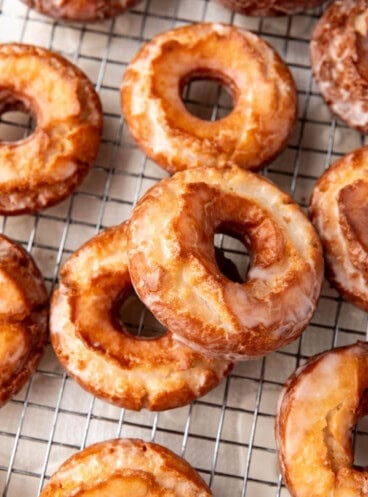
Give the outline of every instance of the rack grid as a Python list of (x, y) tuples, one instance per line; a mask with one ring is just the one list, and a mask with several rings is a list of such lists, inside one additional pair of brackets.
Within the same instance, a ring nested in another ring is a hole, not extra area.
[[(263, 173), (291, 195), (305, 210), (310, 192), (317, 178), (335, 159), (365, 143), (364, 137), (335, 120), (322, 100), (311, 74), (308, 51), (310, 35), (322, 9), (316, 9), (294, 16), (274, 18), (248, 17), (233, 13), (213, 0), (143, 0), (124, 15), (99, 23), (82, 24), (58, 22), (36, 13), (17, 0), (0, 0), (0, 42), (16, 41), (40, 45), (60, 53), (78, 65), (94, 83), (103, 103), (104, 129), (100, 152), (93, 168), (79, 189), (62, 203), (36, 215), (0, 218), (1, 231), (30, 251), (44, 275), (50, 292), (57, 283), (59, 267), (73, 251), (99, 231), (128, 218), (132, 208), (146, 189), (166, 175), (136, 147), (125, 126), (119, 103), (119, 90), (124, 69), (143, 42), (160, 32), (184, 24), (205, 21), (226, 22), (259, 34), (275, 47), (291, 69), (298, 87), (299, 115), (297, 126), (287, 148)], [(67, 457), (92, 443), (120, 436), (142, 438), (160, 443), (186, 458), (201, 474), (217, 496), (275, 497), (288, 495), (278, 471), (274, 437), (274, 423), (278, 396), (286, 379), (307, 357), (336, 346), (367, 339), (367, 314), (344, 301), (325, 282), (317, 311), (302, 337), (290, 345), (261, 359), (237, 364), (231, 374), (214, 390), (188, 407), (157, 413), (122, 410), (97, 399), (82, 390), (62, 369), (49, 346), (37, 371), (21, 392), (0, 410), (0, 489), (3, 497), (36, 497), (50, 476)], [(215, 118), (228, 110), (230, 100), (223, 89), (209, 81), (187, 86), (185, 97), (189, 109), (207, 118)], [(1, 116), (0, 137), (15, 140), (30, 134), (32, 127), (30, 117), (9, 112)], [(357, 426), (355, 440), (355, 463), (365, 465), (368, 439), (368, 422), (364, 417)], [(225, 237), (216, 241), (238, 265), (246, 264), (243, 249)]]

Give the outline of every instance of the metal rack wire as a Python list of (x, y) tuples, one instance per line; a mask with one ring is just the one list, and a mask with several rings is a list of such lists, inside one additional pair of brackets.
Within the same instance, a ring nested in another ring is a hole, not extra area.
[[(127, 64), (142, 43), (158, 32), (183, 24), (202, 21), (227, 22), (260, 34), (276, 48), (288, 64), (296, 80), (299, 97), (299, 121), (288, 147), (266, 170), (265, 174), (296, 199), (304, 207), (316, 179), (334, 159), (362, 145), (365, 138), (333, 119), (313, 82), (308, 58), (308, 40), (320, 12), (316, 10), (290, 17), (270, 18), (252, 18), (232, 13), (213, 0), (144, 0), (122, 16), (97, 24), (68, 24), (51, 20), (32, 11), (16, 0), (0, 0), (0, 42), (19, 41), (41, 45), (61, 53), (81, 67), (96, 85), (104, 106), (104, 131), (101, 149), (94, 168), (79, 189), (62, 203), (35, 216), (23, 216), (0, 219), (1, 232), (25, 246), (31, 252), (44, 275), (50, 290), (56, 285), (60, 265), (70, 253), (101, 229), (127, 219), (135, 203), (148, 187), (166, 174), (138, 150), (127, 132), (119, 107), (119, 89), (122, 75)], [(23, 390), (0, 410), (0, 487), (3, 497), (35, 497), (47, 479), (69, 455), (94, 442), (118, 436), (134, 436), (161, 443), (186, 458), (210, 484), (215, 495), (261, 497), (288, 495), (278, 471), (273, 430), (277, 399), (285, 379), (308, 356), (336, 346), (367, 338), (367, 314), (341, 300), (335, 291), (325, 284), (318, 309), (302, 338), (289, 346), (260, 360), (238, 364), (228, 378), (214, 390), (188, 407), (160, 413), (124, 411), (92, 397), (67, 376), (49, 348), (37, 371)], [(221, 89), (193, 85), (187, 88), (185, 97), (188, 107), (215, 117), (229, 106), (229, 101)], [(14, 140), (30, 133), (29, 117), (4, 113), (0, 122), (0, 137)], [(364, 450), (368, 441), (368, 423), (364, 418), (356, 429), (355, 462), (364, 461)], [(222, 237), (218, 242), (235, 261), (242, 257), (242, 249)]]

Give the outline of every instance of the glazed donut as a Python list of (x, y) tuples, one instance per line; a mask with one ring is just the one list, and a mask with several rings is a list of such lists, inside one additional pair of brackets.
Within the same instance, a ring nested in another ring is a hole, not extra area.
[(41, 493), (39, 497), (68, 497), (81, 496), (85, 497), (102, 496), (118, 497), (129, 496), (172, 497), (211, 497), (212, 493), (200, 476), (185, 460), (161, 445), (145, 442), (135, 439), (116, 439), (95, 444), (71, 456), (53, 475)]
[(101, 104), (92, 84), (80, 70), (62, 57), (43, 48), (15, 43), (0, 45), (0, 114), (10, 110), (21, 110), (33, 113), (36, 119), (36, 127), (33, 133), (25, 139), (15, 142), (0, 142), (0, 214), (8, 215), (34, 212), (59, 202), (78, 186), (88, 171), (97, 154), (102, 126), (102, 115)]
[[(196, 168), (179, 172), (155, 185), (142, 198), (134, 209), (129, 226), (128, 257), (130, 274), (135, 288), (141, 299), (160, 321), (174, 332), (175, 337), (199, 351), (233, 360), (240, 360), (260, 356), (284, 345), (297, 338), (308, 324), (320, 293), (323, 269), (322, 253), (318, 238), (311, 224), (291, 198), (264, 178), (235, 166), (221, 168)], [(250, 250), (252, 261), (246, 283), (233, 282), (222, 274), (216, 263), (213, 244), (215, 232), (235, 234)]]
[(31, 256), (21, 247), (4, 236), (0, 234), (0, 406), (16, 394), (26, 382), (34, 371), (41, 358), (48, 336), (47, 322), (48, 318), (48, 296), (43, 279)]
[[(206, 23), (187, 26), (168, 31), (155, 37), (143, 46), (126, 70), (121, 87), (121, 103), (126, 122), (133, 137), (148, 156), (171, 173), (176, 171), (199, 166), (214, 166), (221, 167), (227, 164), (235, 164), (245, 168), (259, 168), (267, 164), (285, 147), (296, 120), (297, 99), (295, 85), (289, 70), (274, 50), (267, 43), (257, 36), (229, 25)], [(230, 114), (219, 120), (210, 122), (194, 116), (185, 107), (181, 97), (182, 90), (188, 81), (207, 78), (217, 80), (229, 89), (234, 99), (234, 108)]]
[(343, 120), (347, 125), (364, 133), (368, 133), (368, 96), (367, 92), (368, 78), (367, 50), (368, 18), (368, 0), (337, 0), (332, 3), (316, 25), (310, 44), (311, 60), (313, 72), (321, 93), (327, 103), (335, 114)]
[(323, 245), (328, 278), (344, 297), (356, 305), (368, 311), (368, 250), (367, 223), (368, 209), (367, 205), (368, 185), (368, 147), (364, 147), (345, 156), (332, 165), (319, 179), (315, 186), (311, 196), (309, 212), (311, 219), (317, 230)]
[(293, 497), (324, 497), (328, 496), (341, 497), (361, 497), (368, 492), (368, 470), (353, 467), (354, 455), (351, 440), (351, 431), (357, 420), (368, 413), (368, 342), (357, 342), (356, 344), (328, 351), (312, 358), (289, 378), (280, 397), (276, 422), (276, 435), (278, 454), (284, 480)]
[(25, 4), (41, 13), (57, 19), (63, 19), (69, 21), (96, 21), (115, 16), (124, 12), (131, 6), (138, 2), (138, 0), (22, 0)]
[(224, 6), (234, 11), (251, 16), (268, 16), (289, 15), (297, 13), (307, 9), (319, 6), (327, 0), (249, 0), (219, 0)]
[(62, 267), (60, 287), (55, 293), (52, 300), (50, 323), (51, 338), (56, 354), (69, 373), (87, 390), (104, 399), (122, 407), (138, 410), (144, 407), (153, 410), (162, 410), (185, 405), (215, 387), (231, 368), (228, 361), (206, 358), (173, 339), (172, 333), (168, 332), (156, 339), (138, 339), (130, 334), (117, 323), (117, 309), (132, 290), (127, 262), (126, 245), (126, 223), (119, 226), (111, 228), (93, 238), (79, 249)]

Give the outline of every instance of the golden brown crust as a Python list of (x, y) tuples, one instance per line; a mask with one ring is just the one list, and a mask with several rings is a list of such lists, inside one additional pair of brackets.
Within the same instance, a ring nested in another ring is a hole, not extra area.
[(41, 13), (57, 19), (63, 19), (69, 21), (84, 21), (86, 22), (97, 21), (115, 16), (121, 14), (134, 4), (139, 0), (50, 0), (22, 0), (25, 4)]
[(328, 278), (332, 283), (346, 299), (368, 311), (368, 261), (366, 223), (366, 193), (368, 189), (367, 173), (368, 147), (364, 147), (348, 154), (330, 166), (317, 182), (311, 196), (309, 212), (311, 219), (317, 230), (323, 244)]
[(19, 106), (33, 113), (36, 119), (36, 127), (33, 133), (25, 139), (17, 142), (0, 142), (0, 161), (2, 173), (0, 183), (0, 213), (6, 215), (34, 212), (59, 202), (72, 192), (82, 181), (96, 157), (102, 130), (102, 112), (100, 100), (91, 82), (78, 68), (62, 57), (43, 48), (27, 45), (15, 44), (0, 44), (0, 112)]
[[(323, 265), (320, 243), (312, 226), (292, 199), (264, 178), (234, 166), (225, 168), (195, 168), (177, 173), (171, 178), (162, 181), (149, 190), (136, 206), (130, 219), (128, 249), (130, 275), (138, 295), (164, 325), (170, 328), (180, 340), (205, 353), (237, 360), (259, 356), (282, 346), (299, 336), (309, 322), (319, 296), (322, 279)], [(217, 266), (213, 246), (214, 233), (230, 229), (248, 246), (253, 258), (247, 281), (243, 283), (235, 283), (224, 276)]]
[(231, 369), (229, 361), (210, 359), (202, 356), (174, 339), (170, 330), (157, 339), (138, 339), (127, 332), (122, 324), (118, 325), (114, 312), (132, 290), (127, 262), (126, 247), (126, 223), (109, 229), (92, 239), (84, 245), (66, 262), (61, 271), (60, 287), (52, 299), (50, 324), (52, 344), (58, 357), (70, 374), (87, 390), (119, 406), (137, 410), (144, 407), (153, 410), (163, 410), (187, 404), (216, 386)]
[(334, 113), (350, 126), (364, 133), (368, 133), (368, 96), (367, 89), (368, 83), (367, 58), (368, 0), (337, 0), (332, 3), (318, 22), (313, 33), (310, 46), (312, 69), (322, 95)]
[(253, 16), (274, 16), (295, 14), (304, 10), (316, 7), (321, 5), (327, 0), (251, 0), (218, 0), (226, 7), (240, 13)]
[(356, 344), (328, 351), (310, 359), (289, 378), (280, 398), (276, 422), (276, 436), (279, 460), (286, 485), (293, 497), (324, 497), (328, 495), (359, 497), (367, 493), (368, 473), (366, 469), (359, 470), (353, 467), (354, 453), (352, 448), (351, 431), (358, 419), (367, 414), (368, 390), (368, 343), (358, 341)]
[(43, 353), (44, 347), (47, 341), (48, 298), (43, 279), (31, 256), (22, 248), (2, 235), (0, 235), (0, 368), (0, 406), (17, 393), (35, 369)]
[(93, 445), (70, 457), (54, 474), (39, 497), (87, 497), (107, 496), (114, 497), (129, 495), (139, 497), (149, 495), (153, 497), (211, 497), (212, 493), (206, 484), (195, 470), (183, 459), (166, 448), (157, 444), (134, 439), (116, 439)]
[[(134, 138), (147, 155), (170, 172), (201, 166), (223, 166), (231, 163), (246, 168), (260, 168), (273, 159), (285, 146), (295, 123), (297, 103), (295, 84), (287, 67), (273, 49), (259, 37), (229, 25), (209, 23), (182, 27), (160, 34), (144, 45), (125, 72), (121, 89), (121, 99), (124, 116)], [(219, 120), (210, 122), (197, 118), (186, 109), (180, 95), (184, 83), (189, 80), (207, 77), (218, 80), (229, 88), (234, 98), (234, 108), (229, 115)]]

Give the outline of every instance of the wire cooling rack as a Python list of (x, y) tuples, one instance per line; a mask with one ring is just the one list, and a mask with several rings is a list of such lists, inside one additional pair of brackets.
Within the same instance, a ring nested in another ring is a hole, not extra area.
[[(141, 44), (157, 33), (182, 24), (204, 21), (227, 22), (261, 35), (277, 49), (289, 66), (297, 83), (299, 98), (299, 117), (297, 126), (287, 149), (263, 172), (305, 208), (315, 180), (333, 160), (365, 143), (361, 135), (333, 119), (321, 98), (311, 75), (308, 52), (310, 34), (320, 14), (319, 9), (291, 17), (269, 18), (252, 18), (232, 13), (213, 0), (146, 0), (139, 3), (126, 14), (105, 22), (84, 25), (55, 22), (28, 9), (18, 0), (0, 0), (0, 42), (18, 41), (40, 45), (61, 53), (82, 68), (94, 83), (101, 97), (104, 110), (104, 133), (99, 155), (88, 177), (77, 191), (62, 203), (39, 214), (0, 219), (1, 231), (27, 248), (35, 258), (51, 291), (57, 282), (59, 266), (69, 254), (100, 230), (128, 218), (135, 203), (147, 188), (166, 174), (138, 150), (129, 135), (120, 112), (119, 89), (124, 69)], [(135, 412), (119, 409), (95, 398), (85, 392), (65, 374), (49, 347), (37, 371), (21, 392), (0, 410), (0, 487), (3, 497), (35, 497), (50, 476), (67, 457), (91, 443), (116, 437), (138, 437), (160, 443), (186, 458), (202, 475), (217, 496), (266, 497), (288, 495), (278, 471), (273, 428), (278, 396), (285, 380), (306, 357), (338, 345), (346, 344), (367, 338), (367, 314), (342, 301), (334, 290), (325, 283), (318, 308), (307, 331), (293, 344), (260, 360), (238, 364), (228, 378), (209, 394), (189, 406), (161, 413)], [(204, 82), (187, 86), (185, 97), (188, 107), (208, 119), (228, 110), (229, 100), (219, 86)], [(7, 112), (0, 121), (0, 139), (16, 140), (30, 133), (32, 124), (27, 116)], [(355, 440), (355, 462), (365, 465), (368, 425), (366, 418), (358, 424)], [(222, 237), (218, 242), (234, 260), (244, 264), (242, 249)]]

